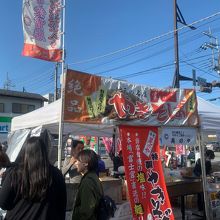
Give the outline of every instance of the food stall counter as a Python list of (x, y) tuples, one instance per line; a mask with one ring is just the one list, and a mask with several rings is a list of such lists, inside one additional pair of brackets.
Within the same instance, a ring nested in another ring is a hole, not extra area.
[(104, 194), (109, 196), (114, 200), (116, 204), (118, 204), (122, 203), (122, 181), (121, 179), (108, 176), (104, 176), (106, 177), (101, 177), (100, 180), (102, 184), (103, 188)]

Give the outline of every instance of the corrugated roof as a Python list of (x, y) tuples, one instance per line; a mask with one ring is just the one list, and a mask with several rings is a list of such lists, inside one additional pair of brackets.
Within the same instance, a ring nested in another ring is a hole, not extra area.
[(0, 96), (8, 96), (21, 98), (34, 99), (45, 101), (48, 101), (48, 99), (47, 99), (41, 95), (40, 94), (32, 93), (25, 92), (15, 91), (3, 89), (0, 89)]

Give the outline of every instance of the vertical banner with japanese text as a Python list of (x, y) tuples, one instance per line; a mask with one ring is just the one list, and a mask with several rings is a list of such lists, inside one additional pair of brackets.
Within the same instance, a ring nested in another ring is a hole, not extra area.
[(174, 217), (166, 188), (161, 162), (159, 156), (158, 128), (156, 127), (125, 126), (121, 125), (119, 129), (121, 139), (123, 158), (125, 167), (125, 171), (128, 187), (129, 196), (130, 204), (132, 209), (133, 219), (136, 220), (156, 219), (159, 220), (173, 220)]
[(61, 15), (62, 9), (61, 0), (23, 0), (22, 19), (23, 24), (24, 40), (24, 45), (22, 55), (45, 60), (50, 61), (58, 62), (62, 60), (61, 37)]

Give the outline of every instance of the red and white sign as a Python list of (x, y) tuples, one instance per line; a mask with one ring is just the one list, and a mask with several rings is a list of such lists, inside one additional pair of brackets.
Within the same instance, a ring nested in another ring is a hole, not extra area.
[(62, 60), (61, 39), (61, 34), (60, 36), (61, 28), (61, 10), (62, 12), (61, 0), (23, 0), (23, 13), (22, 17), (23, 23), (24, 41), (24, 45), (22, 55), (45, 60), (50, 61), (58, 62)]
[(158, 127), (151, 127), (119, 126), (119, 131), (121, 139), (123, 158), (124, 161), (126, 178), (128, 186), (129, 198), (132, 210), (133, 218), (135, 220), (144, 220), (148, 219), (155, 220), (173, 220), (174, 218), (173, 212), (170, 203), (168, 194), (166, 188), (162, 167), (159, 154), (158, 131)]
[(126, 82), (84, 73), (68, 69), (67, 71), (65, 89), (64, 116), (64, 120), (67, 122), (92, 123), (113, 124), (113, 123), (131, 125), (142, 125), (159, 126), (163, 125), (172, 126), (194, 126), (198, 125), (199, 119), (198, 121), (197, 103), (195, 91), (187, 89), (163, 89), (153, 88), (146, 86), (133, 84)]

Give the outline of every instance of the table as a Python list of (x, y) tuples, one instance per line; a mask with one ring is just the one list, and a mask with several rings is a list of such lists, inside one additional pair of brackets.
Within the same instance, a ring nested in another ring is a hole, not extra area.
[(181, 207), (182, 219), (185, 219), (185, 205), (184, 198), (186, 195), (190, 195), (199, 193), (203, 192), (202, 180), (199, 178), (190, 178), (186, 179), (182, 179), (171, 182), (167, 182), (166, 184), (169, 197), (175, 197), (180, 196), (181, 198)]

